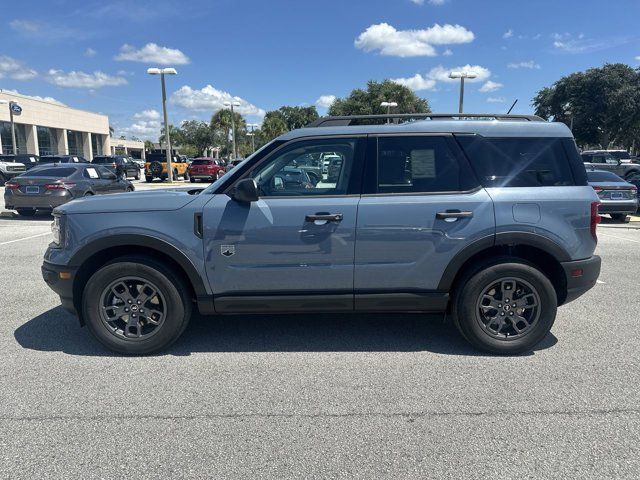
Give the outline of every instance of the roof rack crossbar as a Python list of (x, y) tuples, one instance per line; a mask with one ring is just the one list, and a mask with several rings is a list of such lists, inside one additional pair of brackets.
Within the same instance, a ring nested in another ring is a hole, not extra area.
[(469, 113), (412, 113), (410, 114), (382, 114), (362, 115), (340, 116), (330, 116), (322, 117), (307, 125), (306, 127), (310, 128), (328, 126), (349, 126), (354, 120), (405, 119), (453, 119), (483, 119), (506, 120), (523, 120), (539, 122), (544, 122), (545, 120), (538, 116), (534, 115), (506, 114), (491, 114)]

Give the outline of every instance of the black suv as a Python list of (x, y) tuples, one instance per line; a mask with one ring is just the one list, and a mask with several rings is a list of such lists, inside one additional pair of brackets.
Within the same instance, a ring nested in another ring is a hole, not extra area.
[(140, 177), (140, 170), (138, 165), (129, 157), (121, 155), (117, 155), (113, 156), (96, 156), (92, 161), (93, 164), (98, 164), (103, 166), (120, 176), (127, 178), (128, 177), (132, 177), (139, 181)]

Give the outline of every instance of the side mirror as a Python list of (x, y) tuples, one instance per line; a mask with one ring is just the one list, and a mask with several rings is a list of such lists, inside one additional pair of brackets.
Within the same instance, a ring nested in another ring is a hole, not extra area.
[(250, 178), (246, 178), (238, 182), (235, 187), (234, 191), (232, 194), (232, 198), (236, 201), (243, 203), (249, 203), (253, 202), (258, 201), (259, 197), (258, 188), (256, 183), (254, 179)]

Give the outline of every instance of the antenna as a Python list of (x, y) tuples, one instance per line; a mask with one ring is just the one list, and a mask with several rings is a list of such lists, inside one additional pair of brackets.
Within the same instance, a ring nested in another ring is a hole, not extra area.
[(507, 115), (511, 113), (512, 110), (515, 106), (518, 101), (518, 99), (516, 99), (513, 103), (509, 110), (508, 109)]

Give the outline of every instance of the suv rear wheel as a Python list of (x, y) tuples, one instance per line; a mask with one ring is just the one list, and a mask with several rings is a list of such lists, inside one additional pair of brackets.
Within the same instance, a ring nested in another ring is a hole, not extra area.
[(179, 276), (163, 265), (143, 257), (128, 257), (118, 259), (96, 271), (89, 280), (83, 293), (82, 306), (85, 320), (90, 331), (103, 345), (118, 353), (138, 355), (151, 353), (165, 348), (172, 343), (182, 334), (190, 319), (192, 307), (187, 287)]
[(516, 259), (508, 259), (501, 263), (486, 265), (462, 281), (454, 296), (453, 305), (453, 316), (454, 322), (461, 333), (471, 344), (482, 350), (496, 354), (517, 354), (529, 351), (545, 337), (550, 330), (555, 320), (557, 308), (557, 298), (555, 290), (549, 279), (534, 266), (520, 262)]

